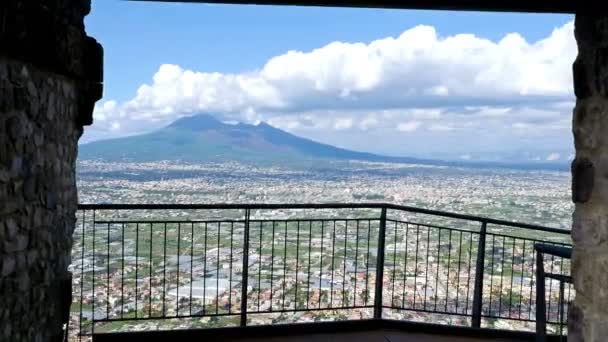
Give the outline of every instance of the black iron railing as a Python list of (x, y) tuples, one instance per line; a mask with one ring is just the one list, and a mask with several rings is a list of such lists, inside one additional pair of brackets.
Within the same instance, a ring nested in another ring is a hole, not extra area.
[(545, 292), (546, 288), (544, 284), (547, 279), (557, 280), (559, 287), (558, 305), (559, 309), (558, 315), (559, 329), (559, 335), (563, 335), (563, 327), (565, 320), (565, 314), (564, 310), (566, 306), (565, 303), (567, 299), (565, 292), (565, 285), (573, 283), (572, 277), (559, 273), (546, 272), (544, 268), (544, 258), (548, 255), (553, 256), (557, 256), (563, 259), (571, 259), (572, 255), (572, 248), (570, 247), (549, 245), (538, 243), (535, 246), (537, 262), (536, 276), (538, 280), (537, 293), (536, 298), (538, 299), (536, 317), (536, 330), (537, 336), (536, 341), (543, 342), (547, 341), (546, 332), (546, 305), (545, 300), (546, 296)]
[[(80, 205), (73, 254), (74, 296), (71, 324), (73, 334), (88, 335), (113, 331), (188, 328), (370, 318), (407, 320), (470, 326), (533, 330), (536, 313), (536, 264), (534, 244), (540, 242), (561, 246), (569, 246), (569, 231), (540, 226), (382, 203), (353, 203), (349, 204), (245, 204), (183, 205)], [(559, 324), (561, 309), (558, 304), (559, 287), (550, 280), (546, 282), (546, 316), (549, 327)], [(569, 260), (553, 256), (543, 263), (547, 272), (569, 275)], [(569, 302), (572, 290), (567, 287), (565, 303)]]

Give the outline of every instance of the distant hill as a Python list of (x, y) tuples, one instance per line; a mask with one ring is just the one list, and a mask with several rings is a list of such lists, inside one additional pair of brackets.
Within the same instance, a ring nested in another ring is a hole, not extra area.
[(566, 168), (562, 165), (550, 164), (502, 164), (491, 162), (446, 161), (403, 157), (392, 157), (343, 149), (293, 135), (264, 123), (253, 125), (239, 123), (235, 125), (223, 123), (209, 115), (201, 114), (182, 118), (163, 128), (153, 132), (141, 135), (91, 142), (80, 146), (79, 158), (84, 160), (127, 161), (138, 162), (168, 160), (191, 162), (213, 162), (232, 161), (267, 164), (286, 164), (308, 162), (318, 160), (351, 160), (448, 166), (475, 167), (500, 167), (533, 169), (537, 168), (560, 170)]

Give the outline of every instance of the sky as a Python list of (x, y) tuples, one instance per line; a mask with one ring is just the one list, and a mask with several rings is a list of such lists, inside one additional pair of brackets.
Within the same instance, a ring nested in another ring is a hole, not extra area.
[(201, 113), (210, 114), (223, 121), (256, 124), (262, 121), (300, 136), (346, 148), (391, 155), (455, 159), (565, 161), (572, 158), (571, 114), (574, 103), (571, 69), (577, 51), (573, 33), (573, 16), (530, 14), (233, 5), (137, 3), (114, 0), (94, 0), (91, 13), (86, 20), (86, 31), (104, 46), (104, 96), (94, 108), (94, 125), (86, 128), (82, 142), (146, 133), (161, 128), (181, 117)]

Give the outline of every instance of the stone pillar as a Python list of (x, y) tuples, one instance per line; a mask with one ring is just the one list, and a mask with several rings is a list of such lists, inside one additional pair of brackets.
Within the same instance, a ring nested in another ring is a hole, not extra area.
[(572, 236), (574, 245), (572, 268), (576, 297), (570, 313), (569, 330), (569, 341), (606, 341), (608, 337), (608, 15), (577, 14), (575, 21), (575, 34), (578, 46), (578, 56), (573, 66), (575, 94), (577, 98), (573, 121), (573, 130), (576, 153), (576, 157), (572, 164), (572, 194), (575, 207), (573, 218)]
[(59, 341), (69, 308), (71, 291), (70, 275), (68, 271), (77, 204), (77, 193), (75, 179), (75, 163), (77, 155), (77, 143), (84, 126), (91, 123), (94, 103), (101, 97), (102, 81), (102, 50), (100, 45), (85, 33), (83, 20), (90, 10), (90, 0), (0, 0), (0, 341)]

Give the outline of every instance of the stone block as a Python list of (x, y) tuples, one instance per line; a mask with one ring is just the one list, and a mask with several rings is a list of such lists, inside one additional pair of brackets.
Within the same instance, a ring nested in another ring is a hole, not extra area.
[(608, 147), (608, 137), (602, 133), (602, 129), (608, 128), (608, 100), (594, 98), (589, 100), (578, 101), (574, 110), (573, 125), (573, 131), (575, 147), (580, 151), (585, 150), (592, 150), (603, 147)]
[(582, 157), (577, 157), (572, 163), (571, 169), (572, 175), (572, 198), (574, 203), (586, 203), (590, 199), (593, 192), (595, 178), (595, 168), (593, 163), (588, 158)]
[(1, 270), (0, 274), (2, 277), (6, 277), (10, 275), (15, 271), (16, 267), (16, 259), (14, 255), (8, 254), (6, 254), (1, 256)]
[(577, 40), (578, 49), (579, 53), (573, 65), (573, 77), (575, 94), (579, 100), (585, 99), (593, 96), (608, 97), (608, 18), (604, 15), (586, 13), (577, 15), (575, 21), (575, 36)]
[(573, 215), (573, 224), (571, 232), (573, 241), (577, 246), (585, 248), (592, 248), (608, 244), (608, 213), (591, 206), (578, 206)]
[[(578, 56), (573, 64), (573, 83), (575, 96), (579, 99), (585, 99), (591, 96), (592, 92), (590, 82), (591, 75), (590, 74), (589, 67), (583, 57)], [(583, 49), (585, 47), (579, 47), (579, 50)]]
[(585, 330), (584, 327), (585, 323), (585, 319), (584, 314), (580, 307), (575, 303), (572, 304), (568, 313), (568, 340), (572, 342), (584, 342), (585, 340), (583, 335)]
[(18, 231), (18, 227), (16, 221), (12, 218), (7, 218), (4, 225), (5, 227), (5, 236), (7, 240), (13, 240), (17, 235)]
[(27, 249), (29, 243), (29, 239), (28, 235), (18, 235), (13, 239), (4, 241), (4, 251), (10, 253), (19, 252), (23, 251)]

